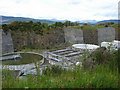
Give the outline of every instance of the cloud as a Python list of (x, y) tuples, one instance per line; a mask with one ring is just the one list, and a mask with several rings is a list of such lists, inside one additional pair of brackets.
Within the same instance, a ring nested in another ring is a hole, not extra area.
[(0, 15), (15, 16), (25, 17), (38, 18), (42, 17), (47, 18), (67, 19), (70, 20), (88, 20), (86, 19), (92, 20), (96, 20), (113, 19), (117, 19), (118, 17), (118, 0), (1, 0), (0, 3)]

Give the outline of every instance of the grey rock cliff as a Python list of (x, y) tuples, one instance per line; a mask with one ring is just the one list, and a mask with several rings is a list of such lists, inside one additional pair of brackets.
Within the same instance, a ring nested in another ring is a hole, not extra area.
[(11, 32), (10, 31), (6, 33), (5, 33), (2, 31), (0, 32), (2, 36), (2, 42), (1, 40), (2, 45), (1, 43), (2, 47), (2, 53), (9, 53), (14, 51), (13, 46), (13, 40), (12, 42)]
[(83, 43), (83, 33), (81, 29), (75, 29), (71, 28), (68, 28), (64, 29), (65, 40), (66, 42), (75, 43)]
[(99, 44), (104, 41), (110, 41), (115, 40), (115, 28), (111, 27), (106, 28), (97, 29), (98, 31), (98, 44)]

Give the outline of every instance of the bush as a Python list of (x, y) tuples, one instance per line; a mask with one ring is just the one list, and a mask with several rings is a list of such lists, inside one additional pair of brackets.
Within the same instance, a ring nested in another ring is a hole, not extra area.
[(97, 50), (92, 53), (93, 60), (94, 60), (99, 64), (104, 62), (104, 57), (103, 53), (105, 52), (105, 48), (98, 48)]
[(120, 68), (117, 66), (120, 66), (118, 62), (119, 62), (118, 59), (119, 61), (120, 51), (120, 50), (116, 51), (110, 51), (112, 52), (107, 51), (103, 48), (99, 48), (101, 49), (98, 49), (92, 53), (92, 57), (94, 61), (95, 60), (98, 64), (104, 64), (104, 66), (108, 65), (112, 71), (113, 71), (118, 68)]
[(59, 75), (63, 72), (61, 71), (65, 71), (59, 66), (52, 65), (54, 66), (50, 67), (47, 67), (47, 69), (43, 70), (43, 74), (46, 75), (60, 74)]

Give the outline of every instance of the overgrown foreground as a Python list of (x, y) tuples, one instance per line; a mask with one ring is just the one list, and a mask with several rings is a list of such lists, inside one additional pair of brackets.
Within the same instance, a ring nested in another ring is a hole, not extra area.
[(40, 76), (39, 73), (37, 76), (33, 75), (30, 75), (25, 78), (24, 78), (20, 80), (19, 77), (15, 78), (14, 78), (12, 73), (8, 73), (10, 72), (5, 70), (3, 72), (4, 76), (2, 86), (3, 84), (3, 88), (120, 88), (120, 75), (118, 71), (118, 56), (120, 56), (118, 52), (117, 51), (113, 52), (106, 51), (102, 52), (103, 51), (97, 51), (92, 55), (96, 63), (94, 63), (96, 67), (95, 70), (93, 70), (90, 68), (86, 68), (83, 66), (82, 68), (78, 67), (76, 67), (73, 71), (71, 70), (64, 70), (61, 68), (57, 66), (53, 66), (52, 68), (49, 68), (45, 71), (44, 71), (43, 75)]

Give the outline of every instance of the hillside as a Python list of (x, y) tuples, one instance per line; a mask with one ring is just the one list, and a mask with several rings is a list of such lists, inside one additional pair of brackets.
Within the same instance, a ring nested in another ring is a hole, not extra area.
[(32, 20), (33, 22), (37, 22), (40, 21), (41, 23), (46, 22), (44, 23), (52, 24), (56, 22), (54, 21), (43, 19), (35, 19), (31, 18), (19, 17), (6, 16), (2, 16), (2, 22), (0, 22), (1, 25), (1, 23), (4, 24), (9, 23), (13, 21), (24, 21), (28, 22)]
[[(64, 20), (50, 19), (52, 20), (46, 19), (36, 19), (32, 18), (18, 17), (6, 16), (2, 16), (2, 23), (0, 20), (0, 25), (1, 23), (4, 24), (9, 23), (13, 21), (24, 21), (28, 22), (32, 20), (34, 22), (40, 21), (41, 23), (46, 22), (44, 23), (52, 24), (56, 22), (61, 22), (63, 23), (68, 20)], [(105, 20), (101, 21), (91, 20), (77, 20), (79, 21), (75, 21), (77, 22), (81, 24), (81, 25), (85, 23), (89, 23), (89, 24), (93, 25), (101, 23), (111, 22), (118, 23), (118, 20)], [(72, 22), (72, 21), (71, 20), (71, 22)]]
[(96, 23), (104, 23), (109, 22), (113, 22), (117, 24), (118, 23), (120, 23), (120, 20), (102, 20), (104, 21), (100, 21)]

